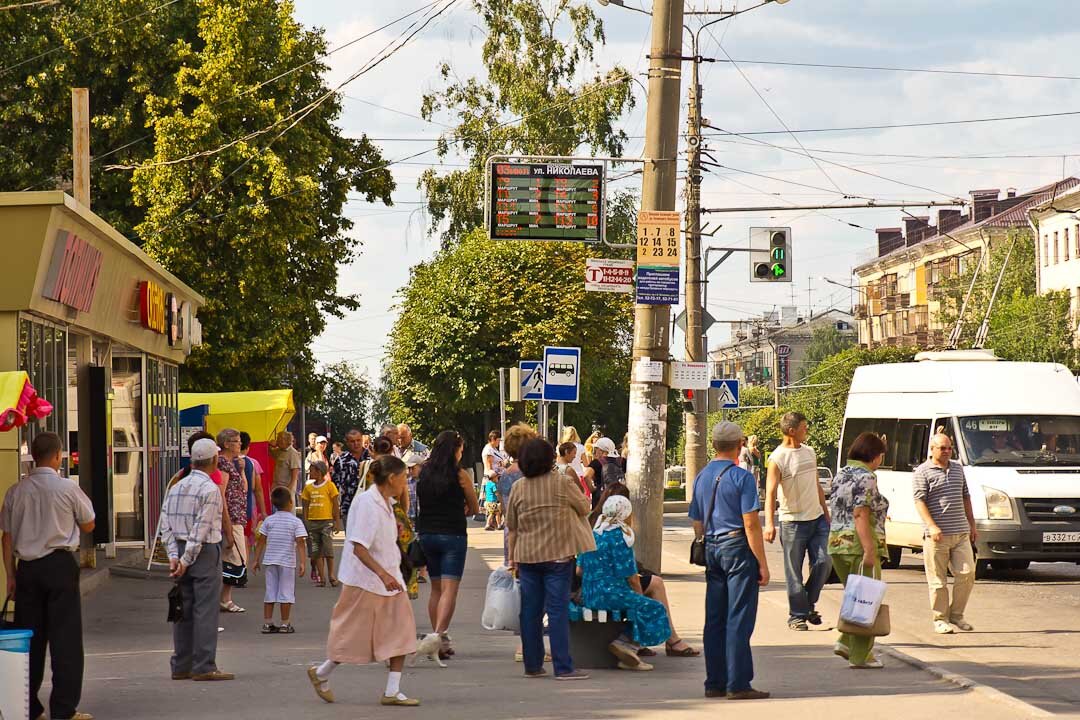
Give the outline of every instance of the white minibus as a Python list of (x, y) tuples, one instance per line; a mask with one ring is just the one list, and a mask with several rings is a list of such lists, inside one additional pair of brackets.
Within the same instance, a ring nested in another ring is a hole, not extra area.
[(856, 369), (848, 398), (840, 444), (839, 467), (843, 467), (847, 450), (860, 432), (876, 432), (886, 440), (887, 454), (877, 474), (882, 494), (891, 502), (886, 527), (890, 566), (898, 566), (903, 548), (921, 550), (923, 529), (912, 495), (912, 470), (928, 458), (931, 434), (941, 431), (950, 436), (956, 449), (953, 458), (963, 464), (978, 531), (976, 549), (980, 576), (988, 570), (1026, 569), (1031, 562), (1080, 562), (1080, 386), (1067, 367), (1053, 363), (1000, 361), (990, 350), (920, 352), (913, 362), (866, 366)]

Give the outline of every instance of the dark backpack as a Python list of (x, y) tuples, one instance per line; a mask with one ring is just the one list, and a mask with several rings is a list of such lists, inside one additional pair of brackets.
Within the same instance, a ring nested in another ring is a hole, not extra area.
[(613, 484), (620, 483), (625, 483), (625, 473), (620, 463), (612, 460), (605, 463), (602, 474), (602, 487), (607, 487)]

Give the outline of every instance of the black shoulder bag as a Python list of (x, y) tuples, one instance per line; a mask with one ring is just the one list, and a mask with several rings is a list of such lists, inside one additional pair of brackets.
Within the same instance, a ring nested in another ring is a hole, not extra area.
[(735, 466), (734, 462), (721, 472), (714, 484), (703, 523), (704, 529), (702, 537), (693, 539), (691, 546), (689, 562), (694, 565), (706, 567), (705, 536), (708, 532), (708, 523), (710, 522), (715, 501), (716, 494), (721, 480), (728, 470)]

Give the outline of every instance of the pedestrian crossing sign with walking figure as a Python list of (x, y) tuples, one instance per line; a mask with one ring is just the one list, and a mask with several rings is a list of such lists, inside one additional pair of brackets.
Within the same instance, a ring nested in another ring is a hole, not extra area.
[(710, 381), (711, 388), (718, 390), (718, 403), (722, 409), (736, 409), (740, 406), (739, 397), (740, 383), (738, 379), (719, 379)]
[(519, 361), (521, 389), (521, 400), (528, 400), (537, 401), (543, 399), (544, 379), (544, 362), (537, 360)]

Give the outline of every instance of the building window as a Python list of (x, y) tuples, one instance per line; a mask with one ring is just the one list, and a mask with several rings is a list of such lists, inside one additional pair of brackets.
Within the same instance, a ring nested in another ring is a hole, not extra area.
[(1048, 234), (1044, 234), (1043, 241), (1042, 263), (1046, 267), (1049, 263), (1049, 238)]
[(1056, 230), (1053, 234), (1053, 262), (1055, 265), (1059, 263), (1059, 254), (1058, 233)]
[(1068, 262), (1070, 258), (1069, 229), (1065, 228), (1063, 232), (1063, 261)]

